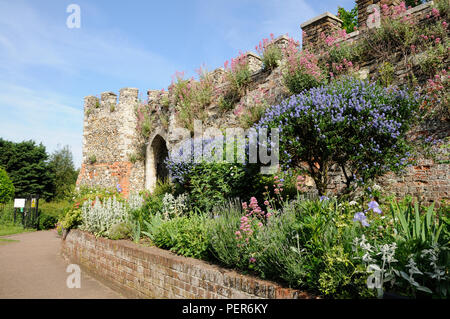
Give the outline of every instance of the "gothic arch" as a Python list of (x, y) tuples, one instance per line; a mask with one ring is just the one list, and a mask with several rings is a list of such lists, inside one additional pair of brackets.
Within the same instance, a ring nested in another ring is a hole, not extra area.
[(168, 150), (166, 141), (165, 136), (162, 132), (158, 132), (154, 134), (153, 133), (151, 138), (146, 150), (146, 157), (145, 168), (146, 172), (145, 176), (145, 188), (151, 191), (155, 189), (158, 180), (163, 180), (168, 177), (168, 172), (167, 168), (164, 163), (164, 161), (168, 155)]

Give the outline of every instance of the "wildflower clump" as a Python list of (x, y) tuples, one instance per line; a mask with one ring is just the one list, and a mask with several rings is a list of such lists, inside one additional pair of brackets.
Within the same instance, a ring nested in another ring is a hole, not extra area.
[(255, 48), (261, 58), (262, 62), (263, 62), (264, 70), (272, 70), (276, 68), (279, 64), (282, 57), (282, 50), (274, 43), (275, 39), (272, 33), (270, 35), (270, 39), (264, 38)]
[(218, 102), (219, 106), (223, 111), (227, 111), (232, 109), (239, 101), (244, 94), (246, 88), (250, 81), (251, 72), (249, 67), (249, 63), (246, 55), (241, 52), (238, 57), (231, 59), (231, 62), (227, 60), (224, 64), (226, 82), (226, 86), (222, 89), (220, 89), (216, 92), (220, 95)]
[(293, 39), (289, 39), (288, 46), (283, 50), (286, 57), (286, 62), (284, 66), (283, 77), (285, 84), (291, 93), (296, 94), (308, 89), (319, 86), (325, 79), (323, 72), (318, 64), (319, 62), (317, 56), (307, 50), (299, 51), (299, 43)]
[(197, 69), (198, 80), (196, 80), (192, 77), (189, 79), (184, 79), (184, 72), (176, 72), (169, 87), (169, 94), (172, 98), (172, 102), (176, 107), (177, 113), (177, 117), (183, 126), (193, 131), (193, 124), (195, 119), (204, 121), (206, 118), (206, 108), (212, 101), (214, 91), (214, 87), (211, 75), (203, 68)]

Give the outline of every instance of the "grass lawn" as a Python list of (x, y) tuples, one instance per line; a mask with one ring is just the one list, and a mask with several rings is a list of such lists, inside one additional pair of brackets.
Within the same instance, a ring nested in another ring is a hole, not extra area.
[(16, 242), (20, 242), (17, 240), (8, 239), (4, 238), (0, 238), (0, 246), (3, 245), (10, 243)]
[(1, 225), (0, 223), (0, 236), (4, 236), (16, 234), (20, 233), (27, 232), (35, 231), (35, 229), (25, 229), (21, 226), (13, 225)]

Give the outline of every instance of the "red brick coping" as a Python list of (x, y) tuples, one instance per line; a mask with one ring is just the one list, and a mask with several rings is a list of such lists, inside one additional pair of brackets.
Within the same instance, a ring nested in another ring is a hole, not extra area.
[(178, 256), (168, 251), (154, 247), (147, 247), (123, 240), (116, 241), (103, 238), (97, 238), (92, 234), (75, 229), (70, 231), (65, 240), (62, 241), (61, 252), (64, 257), (72, 263), (78, 264), (83, 270), (93, 275), (112, 288), (130, 297), (137, 298), (205, 299), (229, 298), (234, 299), (261, 298), (268, 299), (309, 299), (315, 297), (307, 293), (300, 291), (283, 287), (276, 283), (241, 274), (200, 260)]

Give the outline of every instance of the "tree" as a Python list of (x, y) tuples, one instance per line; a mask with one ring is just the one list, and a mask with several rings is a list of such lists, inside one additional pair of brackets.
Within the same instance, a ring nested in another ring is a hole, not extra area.
[(33, 140), (16, 143), (4, 140), (0, 138), (0, 166), (4, 167), (14, 185), (17, 196), (23, 197), (28, 195), (37, 194), (46, 199), (51, 199), (53, 196), (53, 184), (52, 175), (48, 167), (47, 161), (48, 157), (45, 147), (41, 144), (37, 145)]
[(338, 7), (338, 16), (342, 21), (343, 23), (342, 28), (346, 30), (347, 34), (353, 32), (358, 25), (358, 8), (356, 4), (355, 6), (352, 10), (348, 11), (341, 7)]
[(73, 156), (68, 145), (67, 145), (62, 148), (59, 148), (52, 153), (50, 157), (48, 165), (51, 172), (53, 176), (53, 180), (54, 194), (56, 199), (61, 199), (68, 195), (72, 190), (77, 180), (78, 172), (74, 167)]
[(0, 203), (6, 203), (13, 199), (15, 190), (13, 184), (9, 178), (6, 172), (3, 168), (0, 167)]
[(406, 139), (406, 134), (416, 120), (420, 103), (418, 95), (396, 88), (384, 88), (375, 84), (350, 78), (334, 81), (330, 85), (311, 89), (300, 94), (292, 96), (279, 105), (269, 108), (255, 128), (278, 128), (280, 132), (280, 160), (284, 167), (302, 167), (306, 164), (308, 172), (314, 180), (319, 194), (324, 196), (329, 182), (328, 173), (332, 166), (340, 168), (345, 178), (346, 192), (350, 191), (353, 185), (363, 184), (388, 171), (397, 172), (408, 164), (410, 146)]

